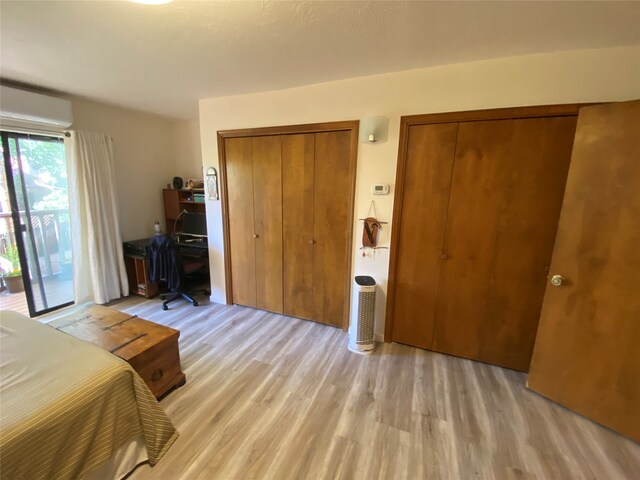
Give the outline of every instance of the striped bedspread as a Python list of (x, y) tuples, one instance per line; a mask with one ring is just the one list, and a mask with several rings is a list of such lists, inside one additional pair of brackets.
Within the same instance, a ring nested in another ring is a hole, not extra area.
[(80, 478), (107, 461), (120, 446), (135, 437), (143, 436), (150, 464), (155, 464), (179, 435), (144, 382), (126, 362), (94, 345), (79, 340), (14, 312), (2, 311), (0, 315), (0, 479), (71, 479)]

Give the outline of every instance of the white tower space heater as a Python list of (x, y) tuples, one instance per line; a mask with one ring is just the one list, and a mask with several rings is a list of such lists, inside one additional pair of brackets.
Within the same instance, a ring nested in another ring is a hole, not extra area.
[(375, 312), (375, 297), (376, 287), (375, 280), (369, 276), (355, 276), (354, 289), (350, 328), (349, 331), (349, 350), (356, 353), (365, 354), (371, 353), (375, 348), (374, 328)]

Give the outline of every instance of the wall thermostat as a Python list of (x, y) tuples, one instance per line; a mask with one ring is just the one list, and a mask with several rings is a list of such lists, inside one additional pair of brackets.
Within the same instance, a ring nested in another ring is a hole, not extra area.
[(389, 192), (389, 185), (387, 184), (375, 184), (371, 186), (370, 190), (372, 194), (377, 195), (387, 195)]

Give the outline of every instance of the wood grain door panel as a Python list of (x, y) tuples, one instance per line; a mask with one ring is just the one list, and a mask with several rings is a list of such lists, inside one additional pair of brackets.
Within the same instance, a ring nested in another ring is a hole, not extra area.
[(396, 275), (396, 293), (394, 307), (394, 320), (393, 341), (430, 349), (432, 342), (439, 283), (439, 273), (443, 240), (449, 199), (458, 123), (411, 126), (409, 130), (406, 166), (404, 176), (404, 186), (402, 202), (400, 229), (398, 240), (401, 247), (398, 251)]
[(314, 176), (315, 138), (314, 134), (300, 134), (282, 136), (283, 210), (283, 291), (283, 310), (286, 315), (307, 319), (313, 319), (314, 313), (313, 288), (314, 240)]
[(279, 313), (283, 313), (283, 286), (282, 191), (281, 136), (251, 137), (253, 165), (253, 188), (255, 247), (256, 307)]
[(548, 269), (550, 263), (570, 160), (577, 117), (557, 117), (520, 120), (515, 121), (512, 143), (512, 151), (506, 167), (511, 174), (506, 180), (499, 217), (485, 313), (479, 333), (480, 352), (479, 357), (482, 361), (523, 371), (528, 371), (536, 335)]
[(582, 108), (579, 116), (573, 152), (550, 273), (566, 276), (566, 283), (558, 287), (547, 285), (528, 383), (531, 389), (623, 434), (640, 441), (640, 220), (640, 101)]
[(448, 258), (443, 264), (433, 346), (435, 350), (524, 371), (528, 369), (536, 333), (548, 266), (550, 260), (575, 131), (575, 117), (558, 117), (462, 123), (459, 128), (444, 251)]
[(352, 197), (351, 187), (354, 173), (351, 168), (351, 131), (346, 131), (315, 133), (314, 200), (314, 235), (315, 243), (313, 273), (314, 305), (314, 320), (342, 328), (344, 325), (347, 299), (346, 294), (349, 280), (348, 255), (352, 224), (350, 216)]
[(434, 331), (433, 350), (470, 358), (478, 358), (480, 353), (480, 339), (498, 226), (498, 215), (502, 202), (501, 186), (509, 174), (505, 168), (510, 154), (514, 123), (512, 119), (499, 121), (467, 122), (459, 125), (443, 253), (447, 255), (447, 259), (442, 265), (440, 272), (440, 289), (438, 297), (436, 325)]
[(228, 195), (229, 233), (229, 243), (231, 262), (231, 270), (233, 302), (242, 305), (256, 307), (255, 241), (253, 237), (254, 232), (253, 177), (252, 143), (250, 138), (226, 138), (225, 142), (227, 197)]

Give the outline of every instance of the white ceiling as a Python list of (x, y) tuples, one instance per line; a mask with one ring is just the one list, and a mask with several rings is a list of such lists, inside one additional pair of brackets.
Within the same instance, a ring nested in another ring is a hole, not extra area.
[(197, 99), (279, 89), (364, 75), (499, 57), (579, 49), (640, 45), (640, 2), (380, 2), (350, 1), (328, 2), (251, 2), (177, 1), (168, 5), (148, 6), (120, 1), (1, 1), (0, 6), (0, 74), (2, 79), (73, 94), (117, 105), (178, 118), (197, 118)]

